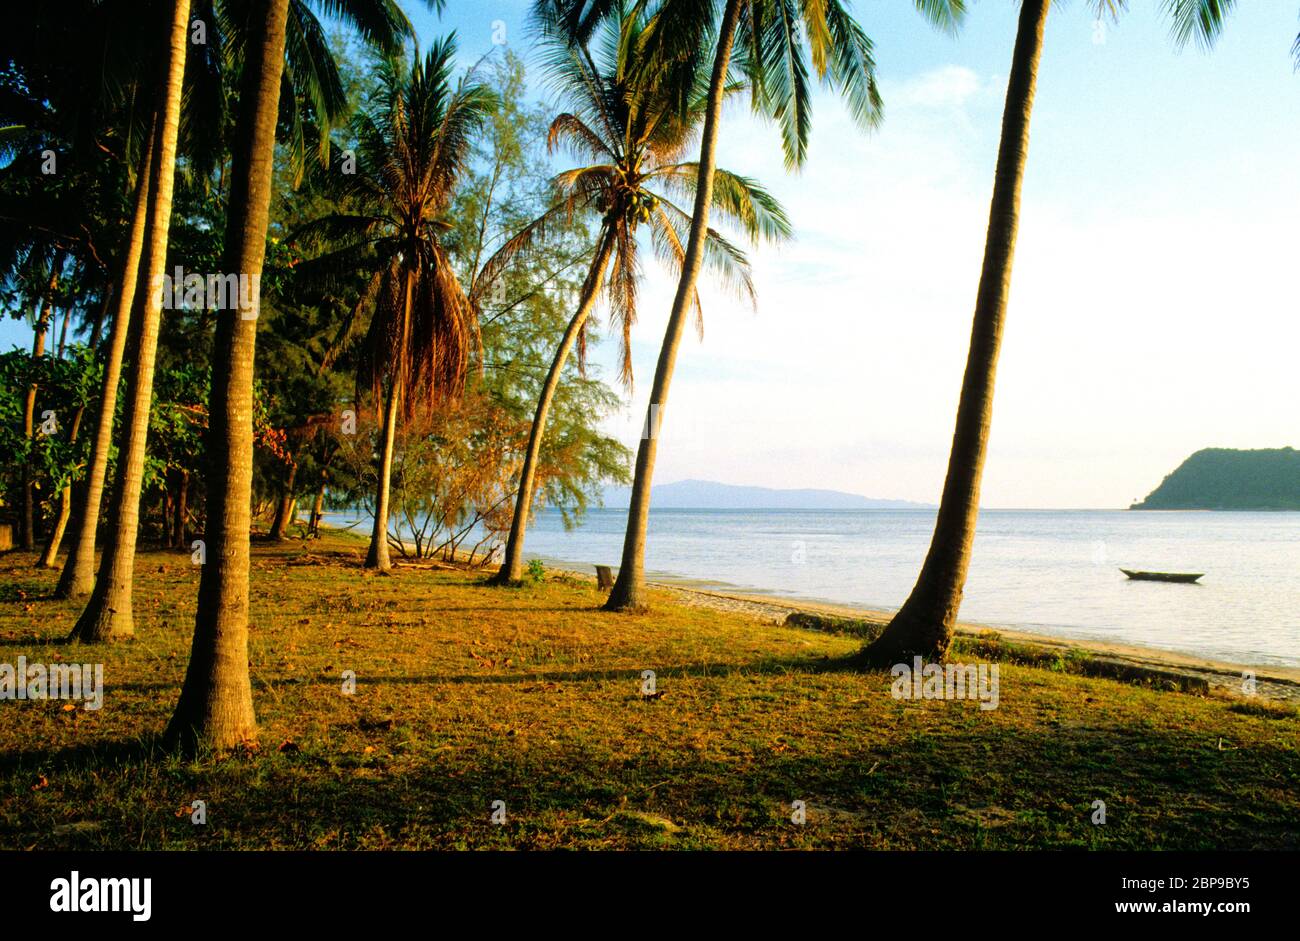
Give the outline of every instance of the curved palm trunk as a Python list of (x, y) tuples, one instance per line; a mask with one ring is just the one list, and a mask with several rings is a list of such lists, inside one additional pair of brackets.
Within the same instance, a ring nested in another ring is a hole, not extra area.
[(250, 40), (240, 96), (241, 104), (232, 156), (232, 178), (224, 257), (225, 270), (248, 276), (252, 286), (251, 308), (241, 305), (218, 316), (215, 335), (207, 455), (207, 561), (201, 572), (191, 656), (178, 704), (164, 736), (170, 745), (193, 750), (200, 742), (222, 751), (257, 736), (248, 660), (249, 567), (253, 449), (252, 406), (257, 313), (269, 218), (275, 139), (289, 0), (261, 0), (254, 14), (262, 29)]
[(136, 283), (143, 250), (150, 198), (153, 167), (155, 128), (151, 127), (150, 137), (138, 172), (134, 211), (111, 328), (100, 401), (99, 412), (84, 492), (72, 547), (65, 562), (55, 594), (59, 598), (80, 598), (90, 594), (94, 585), (95, 542), (110, 451), (119, 382), (136, 293)]
[[(58, 511), (55, 522), (46, 543), (39, 563), (40, 567), (53, 568), (71, 514), (72, 504), (72, 487), (70, 482), (60, 490)], [(84, 404), (74, 414), (69, 433), (69, 443), (73, 444), (77, 441), (84, 412)]]
[(172, 528), (172, 548), (180, 550), (188, 547), (186, 539), (186, 527), (188, 520), (188, 493), (190, 473), (183, 469), (178, 472), (177, 490), (173, 510), (174, 514)]
[(568, 357), (595, 304), (612, 249), (612, 237), (604, 232), (584, 285), (578, 308), (568, 325), (557, 350), (540, 395), (531, 428), (503, 565), (491, 581), (496, 584), (512, 584), (521, 580), (523, 568), (523, 550), (527, 525), (533, 502), (536, 468), (550, 407)]
[[(34, 416), (38, 385), (33, 380), (26, 393), (24, 407), (24, 433), (29, 445), (29, 452), (24, 460), (22, 477), (23, 509), (20, 524), (20, 543), (22, 550), (33, 551), (35, 547), (35, 504), (31, 446), (34, 442), (35, 432)], [(35, 325), (32, 352), (32, 367), (44, 356), (48, 330), (53, 317), (53, 293), (57, 286), (57, 265), (52, 270), (41, 313)]]
[[(48, 538), (39, 565), (46, 568), (54, 568), (58, 553), (71, 515), (73, 502), (73, 488), (71, 482), (61, 490), (59, 497), (59, 509), (55, 524)], [(103, 320), (112, 297), (111, 284), (95, 317), (89, 345), (92, 350), (96, 347), (100, 339)], [(69, 444), (75, 443), (78, 439), (80, 429), (86, 409), (84, 402), (75, 411), (69, 434)], [(65, 317), (65, 333), (67, 320)]]
[(133, 344), (134, 354), (125, 414), (129, 432), (120, 460), (109, 516), (108, 541), (91, 596), (70, 637), (89, 643), (133, 636), (132, 587), (157, 342), (161, 318), (163, 278), (168, 242), (190, 5), (189, 0), (176, 0), (169, 32), (169, 52), (162, 116), (155, 145), (158, 157), (151, 185), (153, 193), (149, 215), (149, 257), (140, 317)]
[(385, 572), (391, 569), (388, 545), (389, 498), (391, 485), (391, 471), (397, 425), (402, 393), (402, 381), (401, 372), (404, 367), (406, 346), (408, 341), (413, 294), (414, 273), (408, 270), (405, 275), (405, 288), (402, 333), (387, 405), (380, 449), (380, 471), (376, 499), (375, 515), (371, 541), (364, 567)]
[(391, 484), (391, 474), (401, 390), (399, 378), (394, 377), (386, 409), (380, 451), (380, 470), (376, 498), (376, 505), (372, 536), (364, 568), (388, 571), (392, 567), (389, 555), (387, 530), (389, 514), (389, 496)]
[(637, 457), (625, 540), (619, 574), (605, 606), (605, 610), (637, 610), (645, 607), (644, 554), (652, 482), (662, 410), (665, 406), (678, 351), (699, 275), (712, 198), (718, 133), (726, 77), (742, 5), (741, 0), (727, 0), (718, 36), (718, 45), (712, 72), (703, 130), (692, 222), (681, 274), (656, 369)]
[(285, 538), (285, 532), (292, 519), (295, 502), (294, 492), (297, 466), (295, 462), (290, 467), (288, 476), (278, 502), (276, 514), (268, 537), (279, 542)]
[(314, 538), (319, 537), (319, 527), (322, 514), (326, 488), (326, 484), (323, 480), (316, 493), (310, 516), (308, 527), (308, 536)]
[(1023, 0), (1008, 86), (983, 263), (974, 316), (968, 362), (963, 382), (946, 480), (930, 549), (911, 594), (881, 636), (860, 655), (864, 665), (885, 666), (917, 657), (942, 658), (950, 643), (963, 593), (976, 529), (982, 474), (991, 422), (996, 370), (1009, 293), (1036, 80), (1050, 0)]

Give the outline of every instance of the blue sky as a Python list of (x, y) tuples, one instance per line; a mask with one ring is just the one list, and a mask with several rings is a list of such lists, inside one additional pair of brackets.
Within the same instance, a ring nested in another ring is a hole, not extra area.
[[(1293, 274), (1296, 214), (1300, 206), (1300, 82), (1290, 56), (1300, 5), (1293, 0), (1240, 3), (1215, 50), (1175, 49), (1158, 3), (1136, 0), (1118, 22), (1097, 26), (1088, 3), (1077, 0), (1052, 11), (1041, 69), (1015, 273), (984, 492), (986, 506), (1122, 506), (1145, 494), (1188, 454), (1204, 446), (1257, 447), (1300, 446), (1300, 374), (1293, 366), (1300, 330)], [(798, 177), (785, 173), (775, 132), (737, 106), (724, 122), (720, 164), (760, 178), (785, 202), (797, 229), (793, 244), (753, 253), (761, 299), (757, 314), (706, 290), (706, 339), (685, 341), (664, 421), (657, 480), (700, 477), (763, 485), (832, 487), (871, 495), (935, 501), (942, 485), (978, 274), (1005, 83), (1019, 5), (1009, 0), (977, 0), (958, 38), (931, 31), (905, 0), (857, 0), (858, 17), (875, 42), (887, 116), (879, 132), (864, 137), (828, 93), (817, 98), (810, 160)], [(649, 269), (642, 319), (636, 331), (637, 396), (613, 430), (634, 444), (671, 296), (672, 283)], [(489, 48), (494, 21), (503, 21), (514, 49), (527, 50), (526, 2), (459, 4), (429, 30), (456, 28), (468, 56)]]
[[(1187, 455), (1202, 447), (1300, 447), (1295, 229), (1300, 208), (1300, 81), (1289, 52), (1299, 24), (1297, 0), (1260, 0), (1239, 4), (1215, 50), (1175, 49), (1157, 3), (1135, 0), (1120, 20), (1098, 29), (1085, 1), (1075, 0), (1052, 11), (1040, 74), (1015, 271), (984, 490), (985, 505), (1007, 507), (1111, 507), (1144, 495)], [(1017, 6), (1012, 0), (977, 0), (958, 38), (930, 30), (905, 0), (856, 0), (857, 15), (875, 42), (887, 117), (878, 132), (861, 134), (830, 94), (817, 95), (809, 163), (797, 177), (784, 172), (776, 131), (734, 106), (723, 123), (720, 165), (759, 178), (785, 203), (797, 230), (792, 244), (752, 251), (760, 298), (757, 313), (705, 288), (706, 338), (685, 340), (665, 418), (656, 481), (693, 477), (778, 487), (821, 487), (934, 503), (941, 487), (969, 331)], [(451, 2), (440, 18), (405, 0), (424, 42), (454, 27), (467, 62), (488, 51), (499, 20), (513, 49), (528, 58), (527, 2)], [(634, 447), (674, 285), (648, 264), (641, 319), (634, 332), (637, 394), (609, 428)], [(3, 325), (0, 346), (25, 340), (19, 324)], [(612, 348), (594, 357), (612, 366)]]

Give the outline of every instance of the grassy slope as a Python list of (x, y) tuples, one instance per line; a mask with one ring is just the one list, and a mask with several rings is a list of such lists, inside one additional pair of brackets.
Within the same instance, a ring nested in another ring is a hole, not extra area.
[[(0, 702), (0, 846), (7, 848), (321, 848), (602, 847), (1107, 848), (1294, 847), (1300, 844), (1300, 718), (1287, 714), (1013, 664), (1001, 666), (1001, 707), (983, 712), (974, 704), (892, 700), (888, 674), (858, 675), (838, 670), (836, 659), (861, 643), (849, 637), (761, 625), (724, 613), (660, 602), (650, 616), (602, 614), (592, 584), (559, 578), (513, 590), (483, 587), (481, 574), (404, 568), (391, 578), (362, 578), (357, 545), (337, 535), (320, 544), (255, 549), (252, 664), (262, 746), (220, 759), (182, 760), (152, 747), (174, 704), (187, 658), (197, 577), (187, 555), (144, 552), (137, 562), (136, 641), (102, 650), (61, 644), (76, 615), (75, 605), (46, 600), (56, 580), (18, 553), (0, 557), (0, 662), (104, 661), (107, 702), (97, 713), (52, 702)], [(661, 700), (640, 698), (640, 671), (656, 670)], [(190, 801), (207, 801), (207, 826), (190, 823)], [(350, 668), (359, 677), (355, 696), (342, 694), (340, 674)], [(489, 804), (506, 801), (507, 825), (489, 824)], [(807, 824), (790, 823), (790, 801), (808, 804)], [(1097, 798), (1108, 805), (1105, 827), (1089, 821)]]

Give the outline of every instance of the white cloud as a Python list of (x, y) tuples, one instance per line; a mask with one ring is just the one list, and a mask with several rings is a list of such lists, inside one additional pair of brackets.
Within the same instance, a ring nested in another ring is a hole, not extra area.
[(963, 106), (981, 90), (981, 82), (976, 73), (967, 67), (956, 65), (948, 65), (930, 71), (901, 83), (889, 93), (887, 99), (891, 106), (930, 108), (954, 108)]

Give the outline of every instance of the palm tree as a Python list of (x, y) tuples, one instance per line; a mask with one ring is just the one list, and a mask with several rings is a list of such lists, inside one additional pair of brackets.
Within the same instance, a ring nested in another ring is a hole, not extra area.
[(190, 749), (203, 742), (221, 750), (255, 737), (256, 725), (248, 666), (249, 537), (253, 447), (252, 412), (253, 373), (261, 272), (265, 258), (276, 131), (290, 0), (260, 0), (257, 5), (240, 88), (240, 107), (232, 152), (231, 191), (223, 261), (225, 269), (246, 275), (254, 287), (252, 299), (241, 297), (240, 306), (218, 318), (215, 334), (207, 452), (208, 465), (207, 560), (202, 569), (191, 654), (180, 697), (164, 737), (170, 745)]
[[(143, 260), (145, 289), (138, 293), (138, 318), (132, 329), (132, 363), (125, 415), (129, 432), (121, 454), (109, 520), (110, 539), (91, 595), (70, 636), (84, 642), (101, 642), (133, 635), (132, 597), (135, 548), (153, 382), (153, 371), (162, 307), (162, 284), (168, 241), (189, 23), (190, 0), (174, 0), (168, 35), (168, 48), (153, 145), (156, 161), (150, 161), (150, 197), (146, 227), (149, 252)], [(83, 525), (93, 527), (95, 521), (83, 520)]]
[[(870, 128), (881, 118), (881, 102), (875, 80), (872, 42), (839, 0), (810, 3), (793, 0), (726, 0), (715, 23), (716, 5), (688, 0), (663, 0), (656, 7), (647, 35), (648, 54), (641, 67), (652, 73), (675, 61), (704, 55), (711, 50), (713, 56), (698, 165), (694, 207), (679, 280), (653, 382), (637, 460), (619, 576), (605, 607), (609, 610), (635, 610), (645, 607), (644, 552), (658, 435), (688, 310), (694, 301), (716, 181), (716, 154), (719, 122), (733, 56), (749, 87), (754, 110), (775, 120), (780, 128), (787, 167), (798, 167), (805, 158), (811, 120), (809, 57), (816, 76), (841, 91), (855, 120)], [(617, 0), (538, 0), (534, 12), (546, 28), (562, 32), (574, 42), (583, 42), (617, 6)], [(933, 22), (951, 28), (962, 18), (963, 0), (916, 0), (917, 7)]]
[[(231, 172), (232, 183), (224, 253), (225, 270), (246, 274), (256, 289), (251, 303), (218, 319), (214, 348), (207, 453), (208, 521), (206, 533), (209, 560), (201, 574), (191, 654), (179, 701), (163, 737), (168, 746), (191, 750), (201, 743), (222, 751), (256, 736), (256, 724), (248, 665), (249, 564), (253, 454), (252, 404), (257, 312), (268, 228), (277, 127), (291, 0), (257, 0), (250, 22), (253, 26), (242, 73)], [(441, 0), (433, 0), (427, 5), (441, 8)]]
[(365, 567), (387, 572), (391, 567), (388, 549), (389, 498), (394, 449), (400, 418), (410, 418), (417, 408), (454, 402), (463, 390), (472, 348), (478, 341), (478, 311), (458, 281), (443, 239), (450, 226), (445, 217), (454, 189), (469, 159), (471, 142), (496, 105), (496, 95), (468, 74), (453, 86), (456, 46), (454, 34), (435, 43), (425, 58), (407, 67), (396, 59), (385, 60), (379, 67), (381, 89), (376, 99), (354, 119), (353, 132), (357, 141), (355, 174), (331, 174), (348, 211), (332, 213), (303, 227), (295, 236), (307, 247), (329, 242), (337, 247), (298, 267), (306, 278), (365, 268), (372, 272), (359, 299), (344, 320), (326, 366), (370, 313), (358, 374), (358, 383), (369, 383), (382, 421), (373, 530)]
[(99, 411), (74, 540), (62, 570), (55, 595), (60, 598), (78, 598), (87, 596), (93, 590), (96, 533), (112, 441), (114, 415), (133, 302), (136, 297), (136, 282), (146, 236), (146, 225), (150, 200), (150, 183), (153, 173), (153, 146), (156, 129), (151, 129), (136, 177), (133, 214), (118, 279), (101, 390)]
[[(619, 14), (606, 20), (599, 54), (593, 55), (586, 46), (574, 47), (564, 36), (550, 33), (548, 62), (554, 83), (571, 99), (575, 110), (555, 117), (548, 132), (548, 148), (553, 151), (561, 142), (591, 163), (561, 173), (553, 180), (559, 198), (544, 216), (499, 251), (480, 274), (475, 286), (490, 284), (518, 248), (554, 218), (596, 211), (601, 219), (594, 255), (580, 292), (578, 306), (561, 339), (541, 391), (527, 444), (504, 562), (493, 582), (516, 583), (522, 577), (524, 537), (534, 500), (535, 477), (549, 410), (569, 354), (577, 345), (580, 367), (585, 359), (586, 328), (608, 270), (609, 302), (623, 337), (621, 379), (631, 386), (630, 331), (636, 317), (638, 270), (637, 235), (639, 224), (647, 224), (655, 251), (672, 269), (679, 271), (684, 257), (683, 241), (692, 219), (669, 196), (693, 193), (699, 165), (683, 160), (694, 141), (707, 101), (708, 70), (698, 59), (682, 61), (652, 76), (639, 68), (649, 20), (641, 8), (619, 7)], [(753, 180), (717, 169), (712, 208), (753, 240), (789, 238), (791, 227), (782, 207)], [(711, 228), (705, 237), (705, 261), (752, 303), (754, 291), (744, 253)], [(698, 327), (704, 326), (698, 295), (693, 299)], [(685, 112), (678, 107), (684, 92), (693, 95)]]
[[(991, 424), (995, 377), (1009, 294), (1037, 73), (1050, 0), (1022, 0), (1006, 97), (983, 262), (977, 294), (967, 366), (962, 385), (947, 475), (930, 548), (912, 592), (883, 633), (857, 657), (863, 666), (888, 666), (914, 657), (942, 659), (950, 644), (962, 597), (976, 529), (981, 482)], [(1217, 37), (1228, 5), (1219, 0), (1167, 0), (1166, 8), (1173, 16), (1173, 35), (1180, 44), (1194, 36), (1207, 45)], [(1098, 15), (1108, 10), (1113, 16), (1123, 4), (1121, 0), (1095, 0)]]

